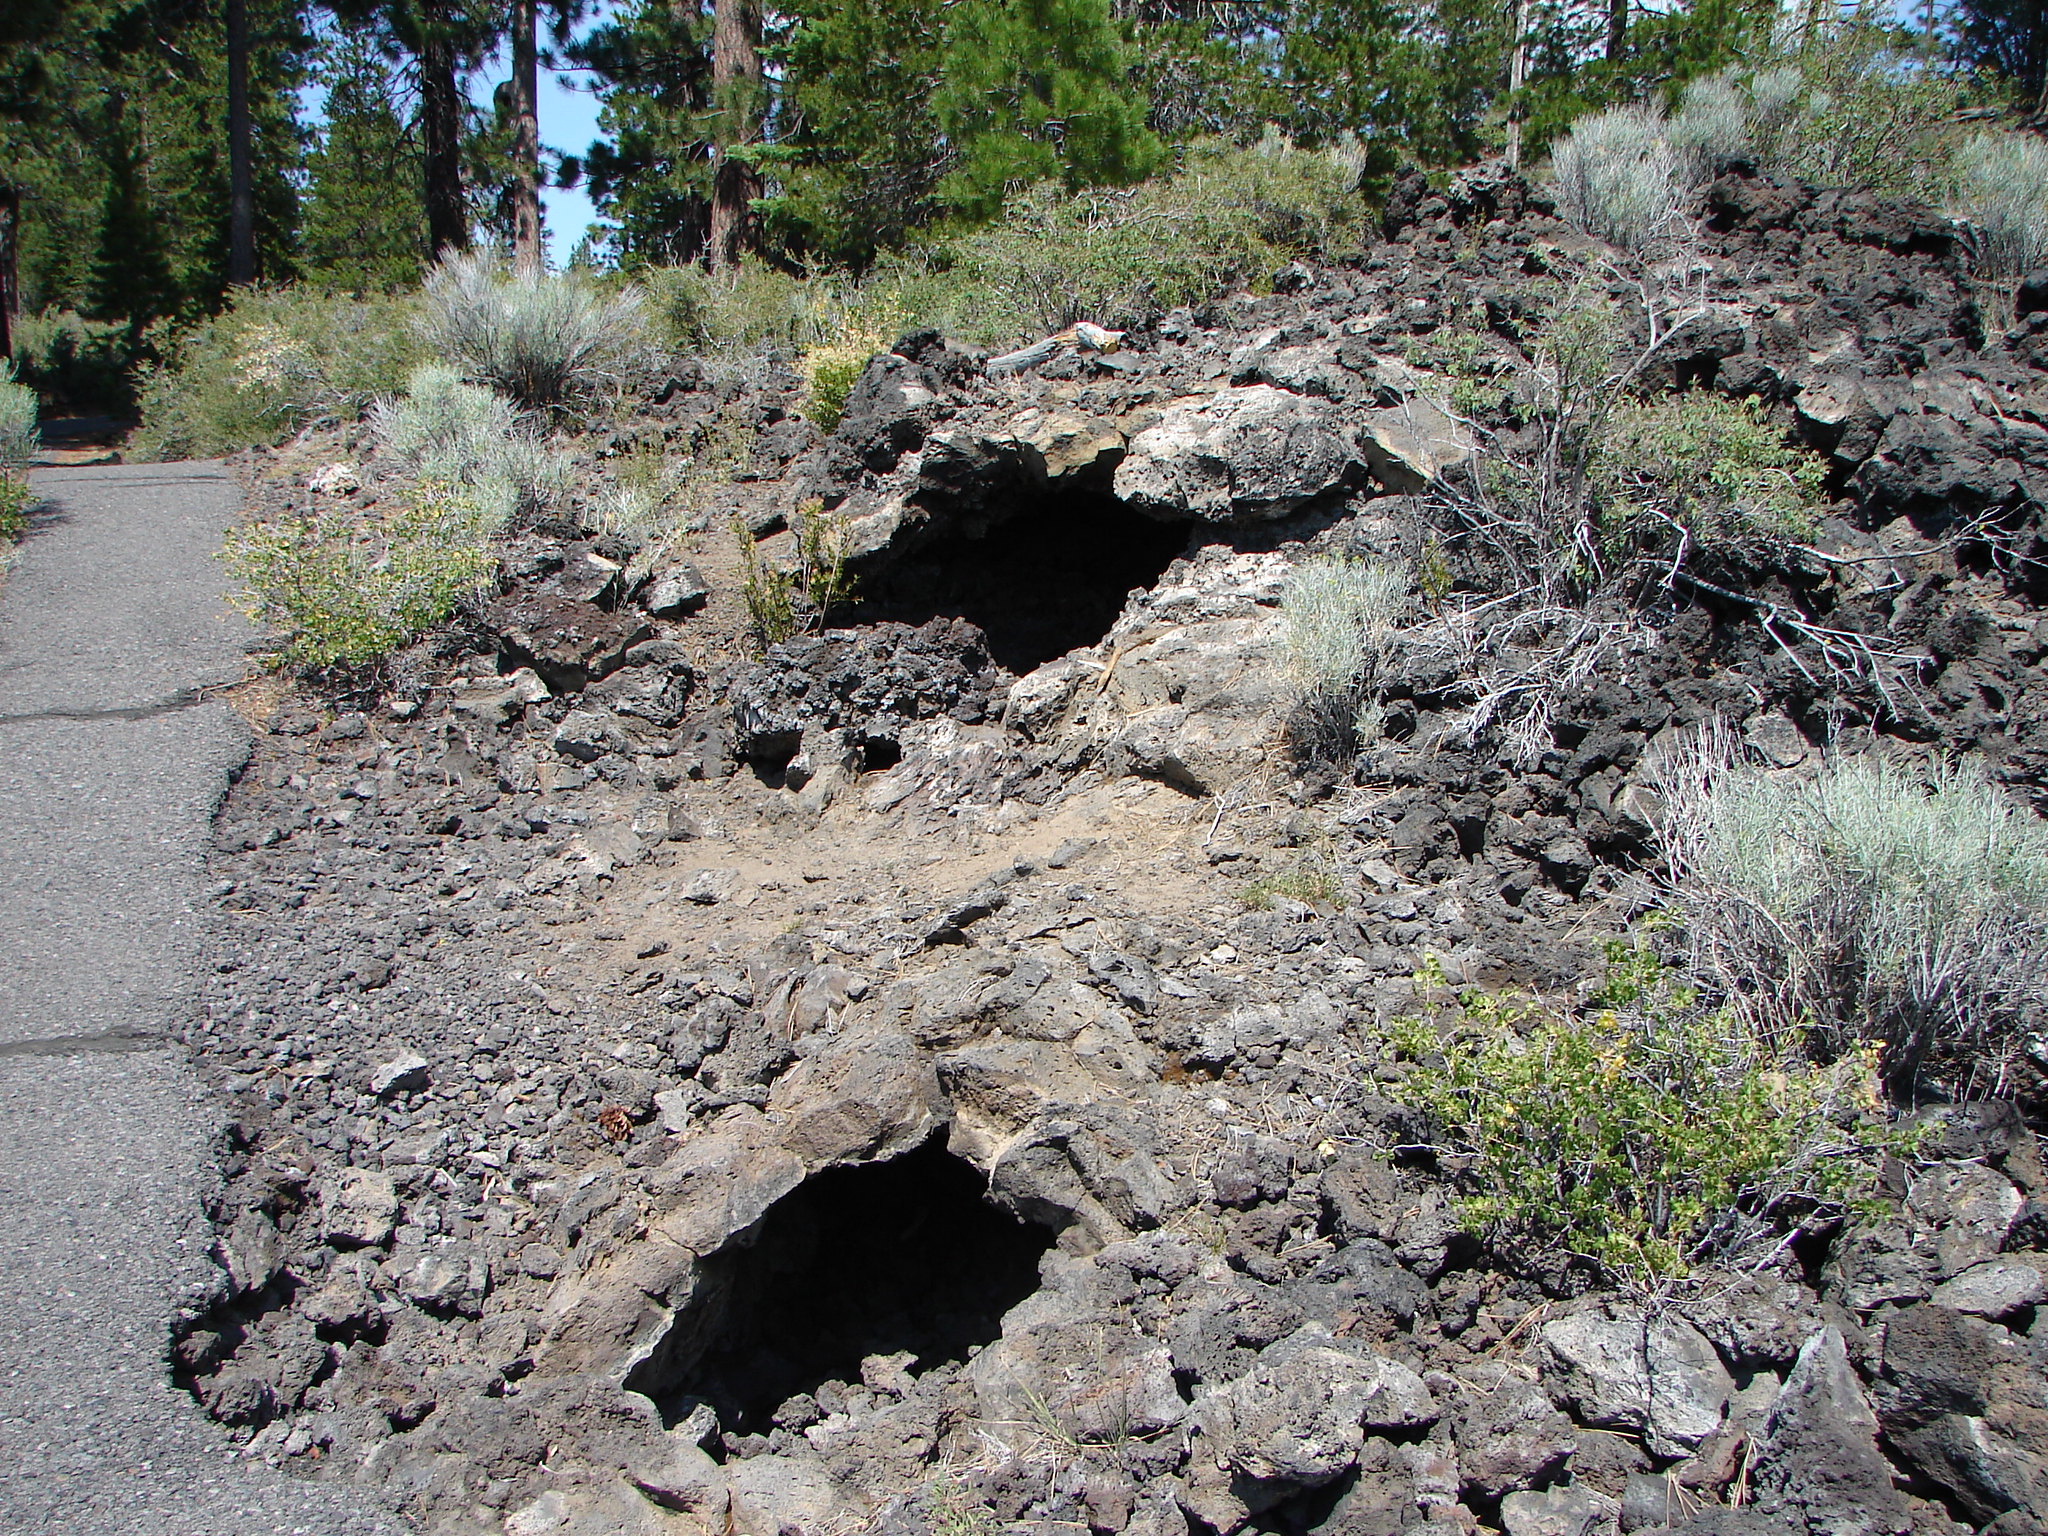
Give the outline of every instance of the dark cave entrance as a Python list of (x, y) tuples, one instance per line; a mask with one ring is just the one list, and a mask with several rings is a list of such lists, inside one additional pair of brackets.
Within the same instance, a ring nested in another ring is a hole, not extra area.
[(1023, 674), (1074, 649), (1100, 641), (1113, 625), (1131, 589), (1151, 587), (1188, 545), (1190, 524), (1163, 522), (1138, 514), (1110, 495), (1097, 492), (1041, 492), (988, 523), (944, 534), (862, 583), (861, 619), (922, 623), (939, 616), (966, 618), (987, 633), (991, 658), (1014, 674)]
[(830, 1381), (858, 1384), (864, 1357), (911, 1352), (913, 1376), (997, 1338), (1003, 1314), (1039, 1287), (1039, 1260), (1053, 1242), (1052, 1232), (1019, 1221), (987, 1200), (982, 1176), (946, 1151), (942, 1135), (894, 1161), (827, 1169), (774, 1204), (748, 1240), (708, 1259), (700, 1299), (678, 1314), (658, 1348), (623, 1384), (655, 1401), (666, 1424), (676, 1423), (699, 1401), (710, 1404), (729, 1433), (763, 1432), (784, 1402)]

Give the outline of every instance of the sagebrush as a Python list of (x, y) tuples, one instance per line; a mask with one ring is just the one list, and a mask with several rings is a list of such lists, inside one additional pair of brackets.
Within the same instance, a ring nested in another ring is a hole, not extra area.
[(25, 525), (26, 516), (35, 499), (30, 486), (28, 470), (39, 442), (38, 425), (39, 407), (35, 391), (15, 380), (7, 360), (0, 358), (0, 541), (18, 536)]
[(1666, 807), (1658, 841), (1666, 870), (1663, 897), (1681, 920), (1692, 968), (1779, 1050), (1806, 1048), (1826, 1057), (1874, 1044), (1893, 1090), (1906, 1095), (1925, 1085), (1959, 1098), (2008, 1092), (2015, 1058), (2042, 1027), (2048, 991), (2048, 824), (2008, 800), (1975, 765), (1944, 763), (1909, 769), (1869, 755), (1836, 758), (1809, 779), (1770, 774), (1747, 765), (1733, 733), (1710, 726), (1670, 745), (1652, 760), (1651, 777)]
[(1551, 146), (1558, 212), (1583, 230), (1626, 251), (1638, 251), (1679, 231), (1687, 190), (1685, 161), (1666, 136), (1664, 120), (1649, 106), (1619, 107), (1578, 121)]
[(555, 407), (585, 401), (614, 385), (642, 345), (642, 301), (638, 290), (628, 287), (607, 293), (585, 272), (543, 273), (513, 272), (492, 252), (452, 256), (430, 272), (422, 291), (421, 335), (436, 355), (455, 364), (471, 380), (489, 384), (527, 408)]
[(1378, 733), (1374, 689), (1396, 634), (1411, 584), (1407, 567), (1394, 563), (1370, 563), (1341, 556), (1320, 556), (1297, 565), (1283, 586), (1281, 606), (1286, 644), (1295, 683), (1296, 732), (1301, 744), (1317, 755), (1332, 756), (1370, 743)]
[(404, 395), (375, 403), (370, 412), (370, 424), (384, 448), (402, 461), (417, 480), (461, 485), (469, 489), (492, 526), (562, 505), (570, 495), (568, 463), (523, 425), (509, 403), (491, 390), (464, 382), (455, 370), (441, 363), (427, 363), (411, 372)]

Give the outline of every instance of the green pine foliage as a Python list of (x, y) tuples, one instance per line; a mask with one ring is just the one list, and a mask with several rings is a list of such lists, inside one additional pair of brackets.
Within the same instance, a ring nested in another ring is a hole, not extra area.
[(1160, 163), (1165, 148), (1143, 122), (1142, 108), (1121, 88), (1127, 60), (1105, 0), (963, 0), (949, 15), (940, 83), (933, 95), (933, 115), (957, 159), (939, 182), (938, 195), (948, 210), (979, 221), (1000, 213), (1008, 189), (1041, 181), (1056, 181), (1071, 191), (1085, 186), (1126, 185), (1144, 178)]
[(309, 276), (354, 291), (391, 291), (417, 282), (426, 250), (426, 228), (420, 151), (415, 131), (401, 119), (394, 100), (394, 83), (385, 61), (353, 32), (323, 51), (322, 70), (328, 80), (325, 126), (307, 160), (309, 178), (301, 225), (302, 260)]

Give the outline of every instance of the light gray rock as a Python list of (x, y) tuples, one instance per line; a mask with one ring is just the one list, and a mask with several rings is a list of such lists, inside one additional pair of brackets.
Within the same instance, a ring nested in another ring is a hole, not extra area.
[(401, 1292), (406, 1300), (429, 1311), (473, 1317), (480, 1315), (490, 1287), (489, 1265), (482, 1251), (473, 1243), (454, 1241), (424, 1249), (402, 1281)]
[(738, 871), (730, 868), (705, 868), (691, 872), (684, 880), (680, 893), (684, 900), (701, 905), (713, 905), (731, 898), (737, 887), (739, 878)]
[(1931, 1297), (1936, 1306), (1999, 1321), (2048, 1299), (2048, 1279), (2044, 1279), (2042, 1261), (2031, 1264), (2016, 1258), (2001, 1258), (1975, 1266), (1938, 1286)]
[(693, 564), (685, 562), (670, 566), (656, 573), (647, 587), (643, 603), (648, 612), (657, 617), (679, 618), (702, 607), (710, 593), (710, 585)]
[(1591, 1427), (1642, 1431), (1650, 1448), (1659, 1455), (1680, 1455), (1696, 1448), (1718, 1428), (1735, 1387), (1712, 1345), (1695, 1328), (1671, 1311), (1647, 1317), (1640, 1308), (1612, 1304), (1548, 1322), (1543, 1327), (1545, 1385)]
[(1501, 1502), (1501, 1526), (1508, 1536), (1599, 1536), (1619, 1530), (1621, 1504), (1587, 1487), (1571, 1486), (1511, 1493)]
[(1417, 396), (1399, 405), (1365, 412), (1364, 455), (1375, 478), (1391, 492), (1412, 494), (1472, 460), (1477, 445), (1469, 429), (1426, 400)]
[(319, 1182), (318, 1197), (323, 1236), (327, 1242), (339, 1248), (357, 1248), (383, 1244), (388, 1240), (396, 1223), (399, 1203), (393, 1179), (382, 1171), (348, 1167), (331, 1171)]
[(1248, 522), (1276, 519), (1362, 482), (1367, 467), (1358, 445), (1332, 405), (1262, 385), (1223, 389), (1213, 396), (1185, 399), (1168, 406), (1157, 422), (1132, 438), (1113, 478), (1114, 494), (1139, 510), (1158, 517)]
[(405, 1051), (375, 1067), (369, 1081), (371, 1092), (380, 1097), (399, 1092), (415, 1091), (427, 1086), (430, 1079), (430, 1065), (426, 1058), (413, 1051)]
[(1904, 1209), (1909, 1223), (1931, 1237), (1943, 1279), (1998, 1256), (2006, 1234), (2025, 1203), (2018, 1189), (2002, 1173), (1978, 1163), (1944, 1163), (1928, 1167), (1915, 1179)]

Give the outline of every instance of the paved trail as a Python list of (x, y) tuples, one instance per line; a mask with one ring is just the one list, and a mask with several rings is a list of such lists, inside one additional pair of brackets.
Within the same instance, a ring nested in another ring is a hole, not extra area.
[(207, 821), (246, 739), (229, 707), (199, 699), (202, 686), (239, 676), (248, 629), (222, 602), (223, 575), (213, 557), (238, 493), (217, 465), (172, 465), (40, 471), (36, 484), (55, 507), (0, 587), (0, 1532), (85, 1536), (368, 1536), (402, 1529), (350, 1490), (309, 1484), (237, 1458), (225, 1438), (168, 1379), (164, 1351), (174, 1298), (204, 1277), (210, 1238), (197, 1206), (213, 1119), (178, 1048), (162, 1043), (190, 996)]

